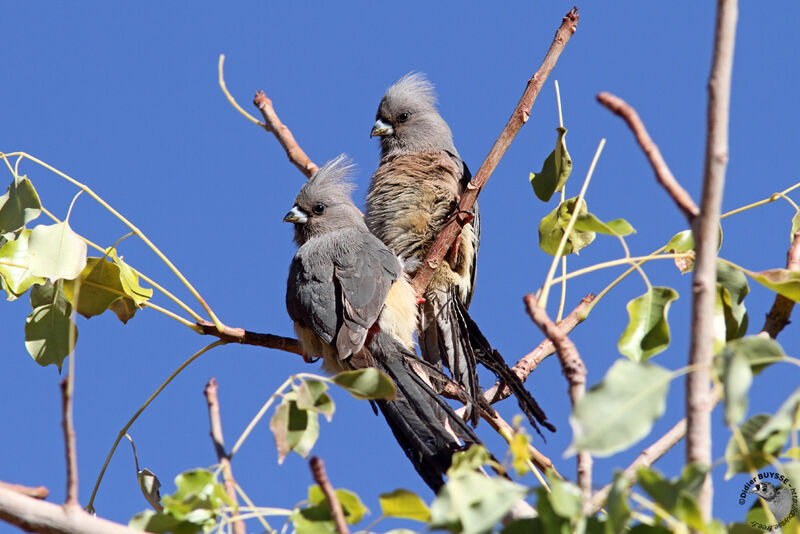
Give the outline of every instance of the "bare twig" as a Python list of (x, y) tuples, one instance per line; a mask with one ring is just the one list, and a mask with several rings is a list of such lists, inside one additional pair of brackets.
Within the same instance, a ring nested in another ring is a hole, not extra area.
[[(694, 226), (696, 250), (696, 261), (693, 280), (692, 323), (689, 364), (695, 370), (688, 374), (686, 382), (687, 427), (686, 462), (711, 466), (711, 406), (710, 371), (713, 355), (714, 326), (713, 322), (715, 297), (718, 227), (728, 154), (729, 104), (735, 33), (738, 9), (736, 0), (718, 0), (712, 69), (708, 85), (709, 99), (707, 118), (707, 137), (701, 210)], [(710, 475), (707, 475), (698, 495), (698, 502), (702, 516), (707, 521), (711, 518), (713, 489)]]
[[(544, 309), (539, 306), (536, 297), (532, 294), (527, 294), (524, 299), (527, 311), (532, 320), (554, 344), (562, 368), (562, 372), (568, 381), (570, 398), (573, 408), (582, 397), (585, 391), (587, 370), (576, 347), (563, 331), (549, 317)], [(584, 511), (588, 510), (591, 497), (592, 459), (590, 453), (580, 452), (577, 458), (577, 474), (578, 484), (582, 490)]]
[(470, 211), (479, 193), (489, 178), (520, 129), (530, 117), (532, 106), (540, 90), (556, 63), (567, 42), (577, 29), (578, 11), (575, 6), (564, 18), (540, 67), (529, 81), (520, 100), (500, 135), (495, 142), (486, 158), (461, 197), (457, 216), (452, 218), (449, 224), (444, 227), (430, 248), (425, 260), (415, 276), (412, 284), (417, 294), (421, 296), (442, 259), (467, 220)]
[(652, 140), (639, 116), (633, 107), (617, 96), (605, 92), (597, 95), (598, 102), (623, 119), (628, 125), (652, 166), (658, 181), (671, 197), (685, 216), (690, 224), (699, 213), (699, 209), (687, 191), (677, 181), (664, 160), (657, 146)]
[(315, 456), (310, 459), (309, 463), (314, 480), (318, 484), (326, 498), (329, 505), (334, 523), (339, 534), (349, 534), (349, 530), (344, 515), (343, 509), (333, 488), (327, 476), (325, 469), (323, 460)]
[(23, 495), (37, 499), (46, 499), (49, 494), (49, 490), (45, 486), (32, 487), (0, 481), (0, 488), (3, 488), (11, 490)]
[[(782, 295), (778, 294), (775, 298), (773, 305), (770, 311), (767, 315), (762, 331), (769, 335), (771, 338), (775, 338), (780, 332), (790, 321), (789, 319), (794, 306), (794, 301), (787, 298)], [(787, 269), (791, 271), (800, 271), (800, 230), (794, 234), (791, 246), (787, 254)]]
[(265, 121), (267, 130), (273, 133), (286, 152), (288, 159), (308, 178), (318, 170), (318, 166), (310, 160), (294, 138), (290, 130), (281, 122), (276, 113), (271, 101), (263, 91), (258, 91), (254, 99), (253, 103), (260, 111)]
[[(230, 457), (225, 450), (218, 396), (218, 387), (216, 379), (212, 377), (207, 384), (204, 391), (208, 406), (210, 425), (210, 433), (220, 465), (222, 470), (223, 482), (225, 489), (232, 503), (237, 503), (236, 484), (233, 475), (231, 467)], [(244, 521), (240, 519), (233, 519), (233, 530), (234, 534), (246, 534), (246, 530)], [(233, 511), (238, 517), (238, 507)]]
[[(79, 507), (78, 498), (78, 473), (76, 447), (76, 441), (73, 423), (71, 382), (69, 380), (70, 375), (62, 380), (60, 384), (62, 395), (62, 427), (64, 435), (67, 472), (67, 494), (65, 504), (71, 507)], [(74, 358), (73, 354), (70, 358)]]
[(52, 534), (142, 534), (140, 531), (85, 513), (79, 508), (71, 506), (62, 506), (25, 496), (0, 484), (0, 519), (25, 531)]
[(227, 342), (266, 347), (293, 353), (303, 356), (302, 348), (296, 339), (269, 334), (258, 333), (244, 330), (245, 329), (224, 326), (222, 333), (215, 327), (213, 323), (206, 321), (196, 323), (196, 331), (202, 334), (215, 336)]
[[(551, 340), (546, 337), (536, 348), (523, 357), (513, 366), (512, 370), (523, 383), (543, 360), (557, 351)], [(595, 294), (587, 294), (580, 302), (564, 319), (557, 324), (564, 334), (568, 334), (585, 319), (584, 311), (595, 299)], [(491, 404), (511, 396), (511, 390), (507, 387), (500, 389), (502, 382), (498, 382), (484, 393), (484, 399)]]

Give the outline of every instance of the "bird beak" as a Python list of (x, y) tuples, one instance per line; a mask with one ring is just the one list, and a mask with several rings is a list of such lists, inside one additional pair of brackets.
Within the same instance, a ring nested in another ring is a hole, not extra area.
[(379, 118), (375, 123), (370, 133), (370, 137), (377, 136), (384, 136), (391, 135), (395, 132), (391, 125), (384, 122)]
[(296, 224), (302, 224), (306, 223), (308, 219), (308, 215), (301, 209), (295, 205), (285, 216), (283, 219), (284, 222), (290, 222)]

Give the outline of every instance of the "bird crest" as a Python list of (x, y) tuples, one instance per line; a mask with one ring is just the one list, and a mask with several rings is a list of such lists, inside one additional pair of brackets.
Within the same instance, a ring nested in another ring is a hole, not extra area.
[(384, 96), (384, 101), (402, 102), (413, 101), (418, 104), (423, 104), (433, 108), (436, 103), (436, 96), (434, 86), (426, 77), (424, 73), (416, 71), (412, 71), (401, 78), (387, 90)]
[(315, 199), (323, 198), (333, 202), (351, 202), (351, 194), (356, 187), (351, 180), (355, 166), (346, 154), (342, 154), (324, 164), (306, 183), (298, 194), (298, 201), (302, 198)]

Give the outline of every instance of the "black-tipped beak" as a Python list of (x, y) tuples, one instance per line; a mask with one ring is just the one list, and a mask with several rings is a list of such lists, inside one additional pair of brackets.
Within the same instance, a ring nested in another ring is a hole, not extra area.
[(283, 219), (284, 222), (290, 222), (296, 224), (302, 224), (307, 223), (308, 217), (307, 213), (295, 205), (285, 216)]
[(382, 136), (393, 135), (394, 131), (393, 127), (389, 124), (385, 122), (380, 119), (378, 119), (375, 123), (370, 133), (370, 137), (377, 136)]

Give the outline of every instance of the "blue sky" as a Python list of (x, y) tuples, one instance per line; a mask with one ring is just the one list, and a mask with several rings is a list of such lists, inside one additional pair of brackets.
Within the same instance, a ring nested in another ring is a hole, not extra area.
[[(6, 3), (1, 38), (3, 82), (0, 86), (0, 151), (26, 151), (87, 184), (143, 230), (185, 274), (226, 324), (274, 334), (293, 335), (283, 302), (287, 269), (294, 251), (291, 228), (280, 221), (304, 180), (272, 137), (245, 120), (228, 104), (217, 84), (217, 56), (225, 53), (227, 86), (248, 111), (253, 92), (263, 88), (308, 155), (319, 164), (345, 151), (358, 163), (356, 202), (361, 204), (378, 155), (377, 141), (368, 137), (381, 94), (399, 77), (412, 70), (424, 71), (437, 87), (441, 112), (453, 130), (456, 147), (475, 172), (540, 62), (570, 2), (355, 3), (288, 2), (129, 4), (105, 3)], [(599, 140), (608, 140), (587, 196), (590, 209), (602, 219), (625, 218), (638, 230), (628, 241), (634, 255), (649, 253), (686, 226), (681, 215), (655, 182), (648, 164), (624, 124), (594, 101), (597, 92), (612, 91), (636, 107), (678, 180), (699, 200), (705, 139), (705, 109), (714, 13), (712, 2), (593, 2), (581, 7), (580, 26), (534, 106), (533, 113), (480, 197), (483, 225), (477, 289), (470, 313), (511, 364), (541, 340), (524, 312), (521, 296), (540, 287), (550, 261), (537, 245), (537, 222), (556, 206), (536, 200), (527, 179), (552, 149), (557, 118), (553, 79), (559, 80), (574, 172), (567, 194), (576, 195)], [(754, 2), (741, 3), (733, 82), (730, 161), (723, 207), (727, 210), (758, 200), (796, 183), (798, 126), (796, 50), (800, 5), (785, 2), (776, 14)], [(88, 500), (95, 477), (119, 429), (168, 374), (208, 341), (160, 314), (144, 309), (125, 327), (109, 314), (79, 322), (75, 407), (82, 505)], [(210, 376), (219, 379), (225, 437), (231, 444), (267, 397), (292, 373), (319, 370), (292, 355), (253, 347), (225, 346), (195, 361), (149, 408), (131, 430), (142, 464), (154, 471), (171, 491), (171, 479), (182, 470), (215, 463), (202, 388)], [(0, 447), (0, 480), (50, 487), (55, 502), (64, 499), (64, 467), (57, 369), (38, 367), (24, 350), (24, 320), (30, 309), (26, 298), (0, 305), (0, 422), (5, 430)], [(381, 420), (368, 407), (337, 390), (334, 422), (324, 423), (315, 453), (324, 458), (334, 485), (357, 490), (376, 515), (378, 494), (402, 486), (431, 498)], [(233, 462), (237, 479), (258, 504), (289, 507), (303, 498), (311, 481), (305, 461), (293, 455), (279, 468), (269, 427), (260, 425)], [(722, 256), (753, 270), (784, 266), (793, 211), (787, 203), (775, 203), (725, 220)], [(589, 369), (589, 384), (597, 383), (618, 355), (616, 342), (626, 322), (625, 302), (645, 291), (642, 281), (633, 276), (611, 293), (572, 335)], [(526, 382), (560, 431), (534, 443), (567, 475), (574, 476), (574, 459), (560, 457), (571, 439), (567, 387), (555, 358), (550, 358)], [(147, 506), (138, 489), (129, 448), (124, 442), (110, 465), (96, 504), (99, 514), (123, 522)], [(681, 294), (670, 313), (674, 343), (654, 361), (675, 370), (686, 364), (691, 279), (663, 260), (646, 267), (651, 282), (674, 287)], [(77, 202), (71, 220), (74, 230), (107, 247), (128, 230), (85, 194)], [(755, 379), (749, 414), (774, 411), (800, 380), (798, 369), (779, 364)], [(683, 381), (672, 383), (667, 413), (639, 447), (595, 462), (595, 482), (606, 483), (615, 468), (627, 465), (639, 449), (674, 424), (683, 412)], [(22, 164), (50, 211), (63, 218), (76, 189), (33, 163)], [(191, 297), (151, 251), (133, 238), (119, 247), (128, 262), (191, 302)], [(715, 515), (729, 521), (744, 519), (736, 497), (746, 477), (723, 481), (724, 464), (715, 466)], [(618, 242), (602, 237), (569, 263), (572, 270), (622, 255)], [(605, 286), (620, 270), (607, 270), (574, 280), (568, 288), (568, 305)], [(773, 294), (751, 284), (749, 334), (759, 330)], [(719, 411), (714, 413), (714, 458), (721, 459), (728, 436)], [(656, 465), (673, 476), (682, 465), (683, 446), (679, 446)], [(800, 336), (792, 324), (778, 339), (791, 356)], [(478, 432), (499, 455), (506, 448), (484, 423)], [(498, 406), (509, 420), (517, 410), (512, 400)]]

